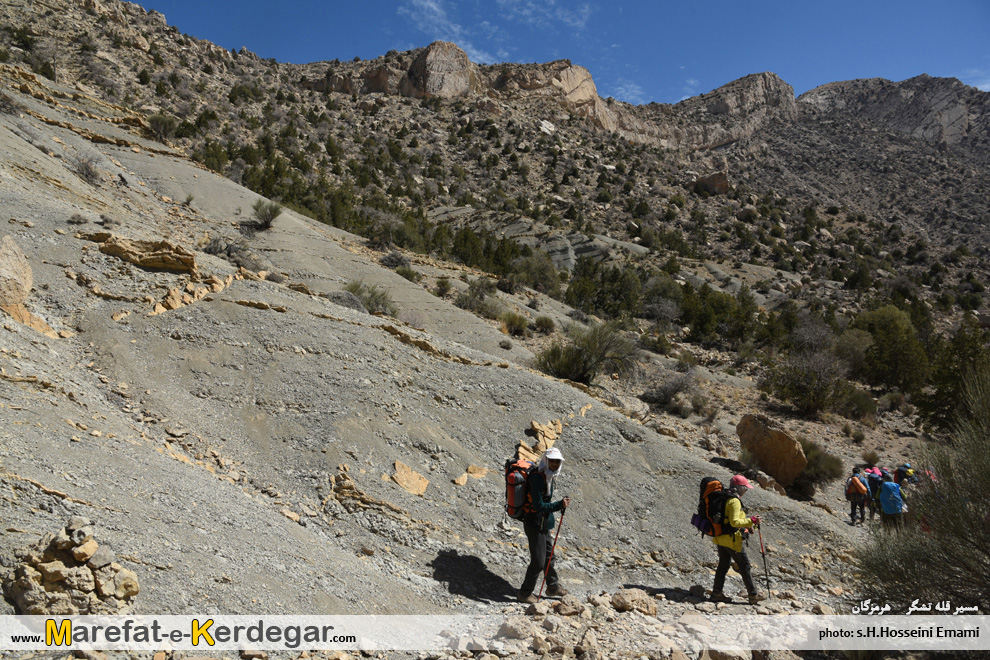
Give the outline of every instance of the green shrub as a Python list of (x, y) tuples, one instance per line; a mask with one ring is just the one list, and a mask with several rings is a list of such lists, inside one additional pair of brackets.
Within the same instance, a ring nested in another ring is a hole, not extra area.
[(571, 327), (568, 343), (556, 342), (537, 355), (535, 363), (536, 368), (550, 375), (586, 384), (590, 384), (598, 374), (604, 371), (610, 373), (627, 373), (635, 367), (639, 352), (635, 344), (621, 335), (613, 322), (585, 328)]
[(865, 434), (862, 430), (858, 429), (853, 432), (851, 438), (855, 444), (862, 444), (865, 439)]
[(102, 177), (102, 173), (98, 167), (96, 158), (92, 156), (79, 156), (74, 163), (74, 171), (82, 180), (94, 186), (98, 185)]
[(850, 390), (847, 397), (841, 408), (843, 414), (850, 418), (860, 420), (876, 416), (877, 412), (877, 404), (869, 392), (858, 388)]
[(880, 459), (879, 453), (875, 450), (869, 449), (871, 450), (865, 450), (861, 453), (861, 457), (866, 464), (871, 467), (875, 466), (879, 463)]
[(418, 283), (422, 278), (422, 274), (408, 266), (400, 266), (395, 269), (395, 272), (411, 282)]
[(820, 445), (799, 435), (796, 439), (801, 445), (808, 462), (801, 474), (794, 481), (792, 488), (797, 495), (809, 495), (813, 493), (816, 486), (825, 482), (837, 479), (844, 474), (843, 464), (840, 458), (825, 451)]
[(452, 288), (449, 278), (443, 277), (437, 280), (436, 286), (434, 290), (435, 295), (442, 298), (449, 294)]
[(663, 408), (667, 407), (679, 393), (691, 393), (697, 385), (697, 377), (692, 373), (686, 373), (666, 372), (654, 385), (638, 397), (645, 402)]
[(277, 203), (262, 199), (258, 199), (252, 206), (254, 216), (258, 223), (258, 229), (267, 230), (271, 228), (274, 221), (282, 212), (283, 208)]
[(500, 319), (503, 330), (511, 336), (522, 337), (526, 336), (529, 323), (526, 316), (510, 311), (506, 311), (501, 314)]
[(155, 114), (148, 117), (148, 124), (152, 137), (158, 141), (163, 142), (174, 135), (178, 126), (178, 120), (173, 116), (161, 114)]
[(552, 318), (545, 315), (541, 315), (536, 318), (534, 323), (536, 331), (542, 334), (551, 334), (555, 329), (555, 324)]
[(393, 317), (397, 315), (398, 309), (392, 300), (390, 294), (385, 288), (378, 285), (367, 285), (360, 281), (352, 281), (345, 286), (345, 290), (356, 296), (370, 313), (382, 313)]
[(765, 389), (782, 399), (789, 401), (801, 412), (808, 415), (816, 415), (824, 411), (834, 409), (848, 398), (851, 385), (843, 378), (844, 369), (840, 362), (829, 350), (800, 352), (773, 366), (769, 371), (763, 385)]
[(919, 392), (928, 377), (929, 367), (928, 358), (918, 338), (910, 316), (891, 304), (878, 309), (863, 313), (854, 321), (854, 327), (869, 332), (874, 342), (865, 353), (864, 376), (871, 384), (895, 388), (907, 393)]

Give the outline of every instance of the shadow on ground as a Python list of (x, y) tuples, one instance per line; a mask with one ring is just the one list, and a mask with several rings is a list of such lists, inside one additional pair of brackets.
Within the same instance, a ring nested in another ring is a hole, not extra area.
[(433, 570), (433, 578), (437, 581), (445, 584), (450, 594), (457, 595), (476, 601), (488, 603), (502, 603), (515, 601), (518, 589), (502, 577), (490, 571), (482, 560), (474, 556), (460, 553), (455, 550), (443, 550), (429, 565)]

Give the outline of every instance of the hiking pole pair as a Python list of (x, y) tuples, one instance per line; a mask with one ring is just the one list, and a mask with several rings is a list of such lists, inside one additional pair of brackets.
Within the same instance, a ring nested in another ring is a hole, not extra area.
[(757, 524), (756, 527), (758, 531), (759, 535), (761, 553), (765, 569), (766, 581), (768, 593), (768, 598), (770, 598), (770, 581), (769, 572), (766, 555), (762, 534), (761, 525)]
[(566, 506), (561, 511), (560, 523), (558, 524), (550, 554), (548, 558), (546, 566), (537, 599), (537, 603), (542, 597), (542, 592), (549, 570), (554, 553), (559, 533), (563, 523), (564, 515), (566, 512)]

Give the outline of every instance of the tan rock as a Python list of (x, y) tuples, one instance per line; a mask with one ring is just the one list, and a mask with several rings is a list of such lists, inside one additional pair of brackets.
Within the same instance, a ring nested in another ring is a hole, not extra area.
[(460, 476), (452, 480), (454, 484), (461, 486), (465, 486), (468, 480), (468, 475), (469, 474), (465, 473)]
[(122, 569), (116, 576), (114, 580), (115, 596), (120, 599), (131, 598), (139, 593), (140, 589), (137, 574), (128, 569)]
[(4, 235), (0, 243), (0, 306), (19, 305), (26, 301), (30, 293), (33, 282), (32, 271), (26, 257), (12, 237)]
[(477, 466), (472, 464), (468, 466), (466, 473), (470, 476), (477, 479), (481, 479), (487, 476), (489, 470), (486, 468)]
[(53, 561), (40, 564), (36, 567), (46, 582), (56, 582), (64, 580), (68, 577), (68, 570), (61, 560), (55, 560)]
[(497, 634), (498, 637), (505, 637), (513, 639), (529, 639), (536, 633), (536, 629), (531, 619), (521, 616), (511, 616), (501, 626)]
[(622, 589), (616, 592), (612, 597), (612, 606), (618, 611), (622, 612), (635, 610), (647, 615), (656, 615), (656, 601), (643, 590), (636, 588), (630, 589)]
[(302, 517), (298, 514), (288, 509), (282, 509), (281, 514), (292, 521), (298, 523)]
[(91, 538), (80, 545), (73, 548), (72, 551), (73, 557), (80, 562), (86, 562), (93, 556), (99, 547), (98, 543), (93, 539)]
[(77, 590), (83, 592), (91, 592), (95, 590), (95, 580), (92, 572), (85, 566), (72, 568), (67, 570), (68, 574), (64, 582), (65, 588)]
[(14, 319), (15, 321), (51, 338), (59, 338), (59, 334), (54, 331), (45, 320), (33, 314), (22, 304), (11, 304), (9, 305), (0, 305), (0, 309), (2, 309)]
[(195, 274), (197, 270), (194, 254), (187, 249), (164, 240), (155, 241), (130, 239), (117, 236), (107, 232), (98, 232), (90, 234), (79, 234), (82, 238), (99, 243), (101, 252), (118, 258), (143, 268)]
[(422, 496), (429, 484), (429, 480), (413, 470), (407, 465), (396, 459), (395, 464), (396, 473), (392, 475), (392, 479), (403, 488), (412, 494)]
[(727, 171), (719, 171), (706, 176), (700, 177), (695, 182), (696, 186), (712, 195), (720, 194), (723, 195), (728, 193), (730, 187)]
[(807, 459), (800, 444), (780, 428), (775, 426), (768, 418), (761, 416), (745, 415), (737, 426), (737, 433), (740, 438), (742, 448), (748, 450), (754, 457), (761, 469), (772, 477), (783, 487), (791, 485), (796, 477), (803, 471), (807, 464)]

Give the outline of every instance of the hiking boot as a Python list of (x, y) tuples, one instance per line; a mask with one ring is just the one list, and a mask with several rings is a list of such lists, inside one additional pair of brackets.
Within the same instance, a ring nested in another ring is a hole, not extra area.
[(728, 596), (721, 592), (712, 592), (710, 599), (713, 602), (720, 603), (732, 603), (732, 598)]
[(558, 597), (562, 597), (568, 594), (570, 592), (558, 584), (555, 584), (548, 587), (547, 592), (547, 596)]
[(762, 601), (766, 600), (767, 597), (759, 593), (754, 594), (750, 594), (748, 597), (748, 602), (751, 604), (755, 604)]
[(522, 603), (530, 604), (534, 604), (538, 602), (537, 597), (531, 593), (526, 595), (519, 593), (517, 597), (517, 600)]

